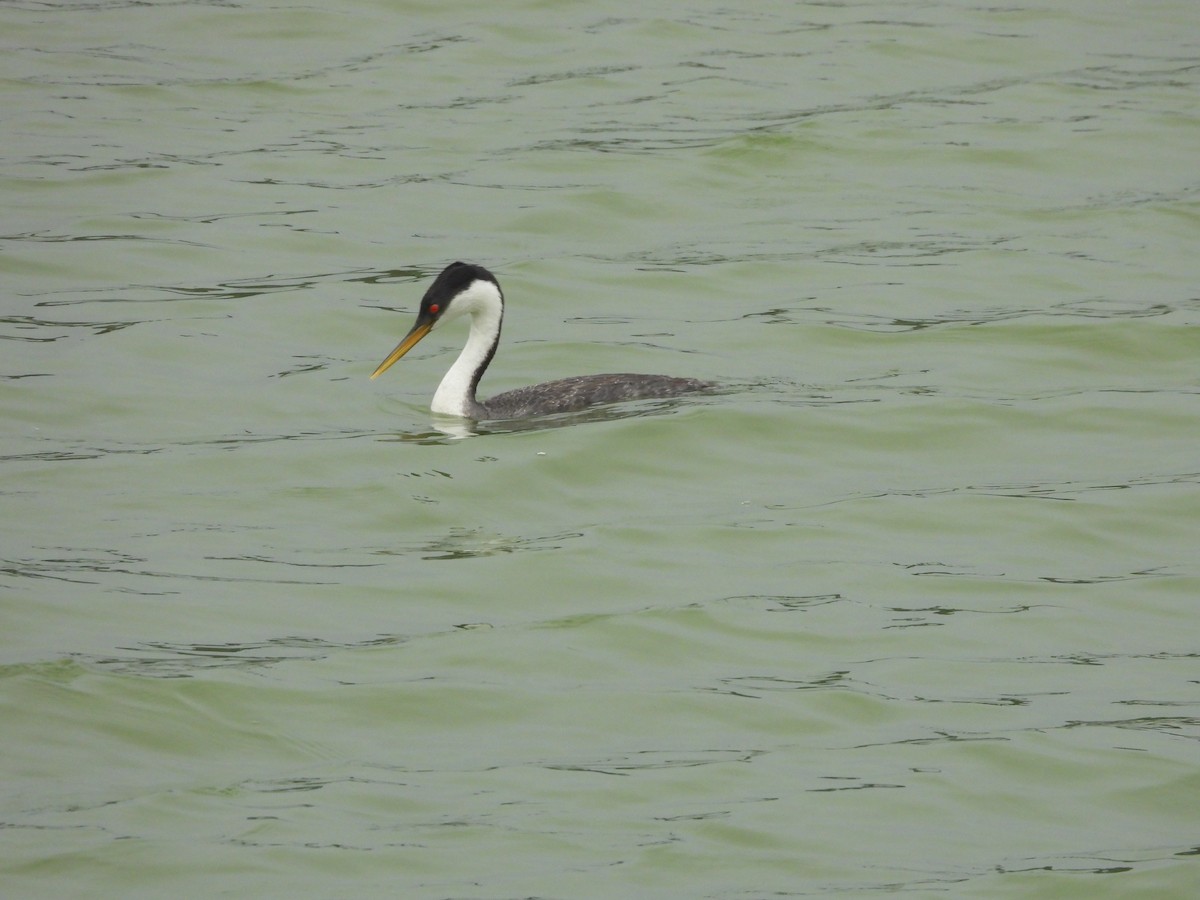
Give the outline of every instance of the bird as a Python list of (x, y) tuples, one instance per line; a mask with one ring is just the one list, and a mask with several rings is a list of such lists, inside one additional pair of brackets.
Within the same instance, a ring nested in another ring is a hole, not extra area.
[(465, 315), (470, 316), (470, 331), (462, 351), (443, 378), (432, 399), (431, 411), (436, 414), (478, 420), (519, 419), (581, 411), (597, 405), (640, 399), (666, 398), (715, 390), (716, 384), (692, 378), (628, 373), (575, 376), (507, 391), (482, 402), (476, 398), (477, 387), (497, 351), (504, 313), (504, 297), (497, 278), (483, 266), (459, 261), (450, 264), (438, 275), (423, 296), (414, 326), (369, 376), (373, 381), (441, 324)]

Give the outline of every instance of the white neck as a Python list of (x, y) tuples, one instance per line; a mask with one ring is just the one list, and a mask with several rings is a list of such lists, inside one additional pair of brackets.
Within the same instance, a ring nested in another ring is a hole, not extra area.
[(464, 291), (454, 297), (437, 325), (469, 313), (471, 321), (469, 336), (463, 349), (440, 383), (431, 403), (431, 410), (438, 414), (467, 417), (478, 417), (482, 410), (475, 396), (477, 384), (488, 364), (498, 342), (503, 316), (503, 299), (496, 285), (487, 281), (479, 280), (474, 282)]

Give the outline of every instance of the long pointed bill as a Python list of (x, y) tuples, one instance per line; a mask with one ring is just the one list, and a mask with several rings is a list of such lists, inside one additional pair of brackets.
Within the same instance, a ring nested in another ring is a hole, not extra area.
[(429, 333), (433, 326), (434, 322), (418, 322), (403, 339), (379, 365), (370, 378), (373, 380), (385, 371), (418, 343)]

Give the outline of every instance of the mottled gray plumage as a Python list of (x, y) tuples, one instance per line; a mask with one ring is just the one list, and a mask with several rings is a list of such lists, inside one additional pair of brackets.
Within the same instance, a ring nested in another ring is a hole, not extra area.
[(482, 419), (512, 419), (580, 411), (598, 405), (645, 399), (666, 398), (712, 390), (714, 385), (697, 379), (657, 375), (633, 374), (597, 374), (571, 377), (512, 390), (496, 395), (479, 405)]
[(435, 393), (431, 407), (435, 413), (478, 419), (516, 419), (575, 412), (599, 405), (642, 399), (659, 399), (712, 390), (716, 385), (699, 380), (661, 375), (611, 374), (576, 376), (501, 393), (482, 403), (476, 399), (477, 386), (497, 350), (503, 318), (503, 295), (494, 275), (481, 266), (455, 262), (442, 271), (424, 295), (415, 325), (370, 377), (376, 378), (441, 323), (468, 314), (472, 324), (466, 344)]

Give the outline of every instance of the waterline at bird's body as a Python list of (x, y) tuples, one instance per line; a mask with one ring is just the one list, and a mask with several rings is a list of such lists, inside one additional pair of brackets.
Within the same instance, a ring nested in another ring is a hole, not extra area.
[(495, 276), (482, 267), (456, 261), (441, 272), (423, 297), (417, 320), (411, 330), (370, 376), (373, 380), (441, 323), (469, 314), (470, 330), (466, 344), (436, 390), (431, 406), (433, 413), (476, 419), (511, 419), (580, 411), (596, 405), (639, 399), (667, 398), (715, 389), (715, 384), (694, 379), (660, 375), (610, 374), (576, 376), (504, 392), (481, 403), (476, 397), (478, 384), (496, 352), (503, 322), (503, 295)]

